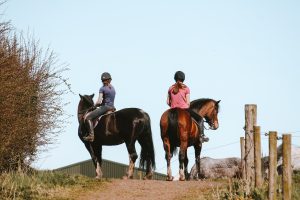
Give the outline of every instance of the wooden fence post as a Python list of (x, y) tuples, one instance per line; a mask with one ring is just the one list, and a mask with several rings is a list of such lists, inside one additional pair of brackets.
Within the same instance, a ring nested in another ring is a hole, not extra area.
[(254, 157), (255, 165), (255, 187), (257, 187), (257, 188), (262, 186), (262, 174), (261, 157), (261, 145), (260, 126), (255, 126), (254, 129), (254, 147), (255, 153)]
[(241, 153), (241, 168), (242, 174), (241, 172), (242, 178), (242, 180), (245, 181), (246, 179), (245, 164), (245, 141), (244, 137), (240, 137), (240, 141)]
[(292, 191), (292, 176), (291, 157), (291, 134), (283, 134), (283, 142), (282, 146), (283, 160), (283, 170), (282, 179), (283, 195), (283, 199), (286, 200), (291, 200), (292, 194), (291, 189)]
[(273, 131), (270, 131), (269, 134), (269, 185), (268, 198), (269, 200), (273, 200), (276, 199), (277, 180), (276, 176), (277, 164), (277, 132)]
[(249, 104), (245, 105), (245, 159), (246, 179), (246, 194), (249, 194), (251, 188), (254, 188), (255, 177), (254, 168), (255, 168), (254, 163), (254, 138), (253, 140), (254, 131), (253, 129), (256, 124), (257, 118), (257, 105), (253, 104)]

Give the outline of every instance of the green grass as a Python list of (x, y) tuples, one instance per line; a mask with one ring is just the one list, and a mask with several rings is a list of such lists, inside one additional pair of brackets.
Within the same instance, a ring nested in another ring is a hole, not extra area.
[(21, 172), (15, 172), (5, 173), (0, 175), (0, 195), (1, 199), (66, 199), (73, 199), (72, 195), (75, 193), (79, 193), (83, 191), (93, 190), (95, 187), (102, 188), (98, 186), (104, 185), (105, 181), (98, 180), (79, 175), (69, 175), (57, 172), (46, 171), (38, 172), (37, 171), (32, 173), (28, 174)]

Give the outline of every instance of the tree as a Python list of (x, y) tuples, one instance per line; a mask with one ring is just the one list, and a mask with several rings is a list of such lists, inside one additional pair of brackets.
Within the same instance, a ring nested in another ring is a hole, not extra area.
[(62, 74), (68, 69), (63, 65), (58, 65), (57, 59), (54, 54), (49, 49), (44, 52), (38, 47), (38, 43), (32, 39), (25, 40), (21, 34), (17, 35), (13, 30), (10, 23), (0, 23), (0, 133), (0, 171), (14, 170), (20, 167), (28, 166), (36, 157), (39, 148), (51, 143), (57, 134), (62, 131), (66, 120), (63, 108), (66, 103), (63, 102), (62, 96), (70, 91), (70, 86)]

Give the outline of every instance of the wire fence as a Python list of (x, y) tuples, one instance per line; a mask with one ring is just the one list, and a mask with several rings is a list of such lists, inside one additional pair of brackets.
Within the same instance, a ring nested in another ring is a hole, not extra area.
[[(213, 147), (202, 149), (201, 153), (202, 152), (206, 152), (215, 150), (220, 149), (231, 146), (235, 145), (241, 142), (239, 141), (241, 140), (237, 140), (226, 144)], [(292, 138), (300, 138), (300, 131), (289, 131), (285, 132), (279, 132), (278, 135), (278, 139), (281, 139), (283, 134), (292, 134)], [(262, 133), (261, 135), (267, 137), (263, 137), (260, 139), (265, 141), (265, 144), (262, 144), (262, 149), (262, 153), (264, 153), (264, 151), (268, 150), (268, 147), (264, 148), (263, 147), (267, 145), (269, 138), (268, 139), (269, 131), (261, 131)], [(173, 157), (170, 163), (171, 164), (177, 161), (178, 161), (178, 157)], [(160, 168), (156, 170), (159, 171), (160, 171), (167, 168), (167, 166), (165, 166)], [(193, 152), (191, 152), (186, 155), (191, 156), (192, 156)], [(297, 144), (293, 143), (294, 146), (300, 146), (299, 144)]]

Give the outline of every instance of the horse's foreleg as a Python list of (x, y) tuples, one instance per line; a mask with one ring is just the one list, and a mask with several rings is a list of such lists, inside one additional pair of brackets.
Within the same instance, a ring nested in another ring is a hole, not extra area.
[(101, 165), (98, 161), (97, 163), (96, 172), (96, 177), (94, 178), (99, 179), (101, 179), (103, 175), (102, 168), (101, 170)]
[(102, 172), (101, 168), (102, 162), (102, 146), (98, 147), (94, 146), (93, 145), (89, 143), (85, 143), (85, 145), (89, 152), (91, 156), (95, 169), (96, 174), (96, 178), (102, 178), (103, 173)]
[(202, 144), (200, 143), (201, 144), (197, 145), (194, 146), (195, 150), (195, 162), (197, 171), (197, 175), (196, 179), (200, 179), (201, 178), (200, 171), (200, 155), (202, 147)]
[(95, 158), (96, 164), (96, 177), (97, 179), (101, 179), (103, 175), (102, 168), (102, 146), (98, 146), (100, 147), (94, 147), (95, 151), (95, 153), (94, 151), (95, 155), (96, 159)]
[(90, 143), (86, 142), (84, 142), (84, 144), (90, 155), (95, 168), (96, 168), (96, 164), (97, 165), (95, 160), (95, 156), (94, 152)]

